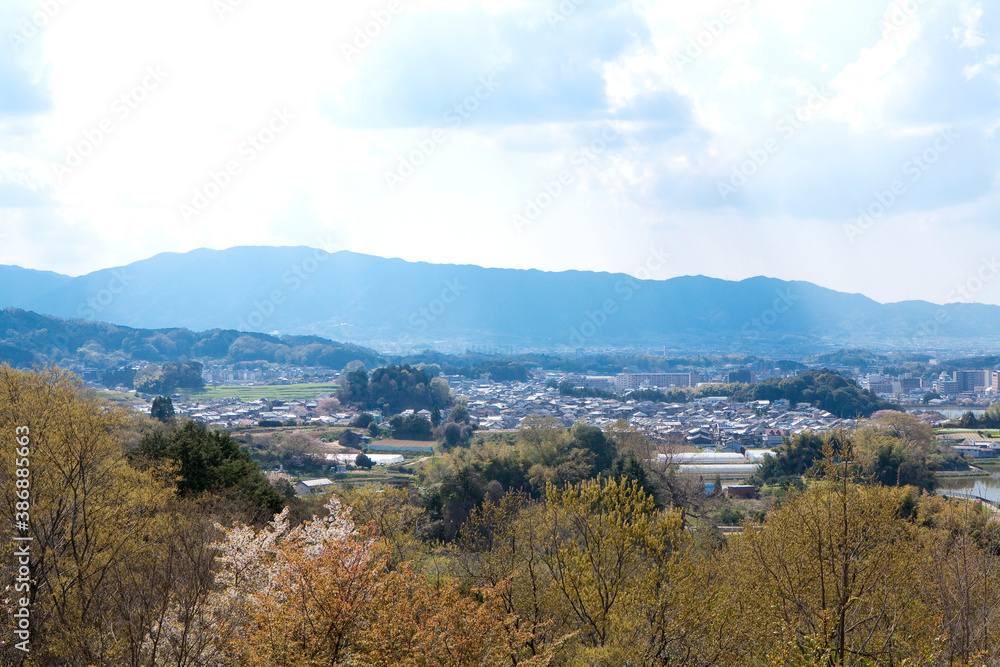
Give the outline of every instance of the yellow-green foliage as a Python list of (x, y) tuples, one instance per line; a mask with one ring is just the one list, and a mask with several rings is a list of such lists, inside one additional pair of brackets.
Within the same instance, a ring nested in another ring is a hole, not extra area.
[[(16, 427), (27, 427), (30, 442), (32, 659), (36, 665), (96, 666), (358, 664), (616, 666), (622, 665), (979, 666), (1000, 664), (1000, 522), (991, 509), (923, 493), (917, 488), (857, 483), (859, 469), (883, 467), (888, 441), (902, 458), (928, 456), (934, 446), (925, 427), (904, 417), (881, 415), (855, 437), (856, 455), (825, 442), (823, 468), (803, 492), (791, 492), (757, 525), (745, 524), (743, 533), (713, 540), (690, 540), (679, 506), (661, 510), (638, 482), (603, 478), (564, 483), (575, 464), (565, 456), (575, 434), (542, 417), (528, 422), (514, 445), (496, 442), (449, 454), (461, 476), (434, 460), (423, 476), (433, 486), (426, 491), (369, 487), (342, 491), (352, 514), (330, 500), (328, 520), (300, 526), (284, 512), (266, 529), (216, 527), (204, 517), (231, 517), (239, 511), (216, 497), (174, 498), (170, 469), (139, 470), (128, 463), (128, 449), (150, 425), (132, 413), (100, 402), (62, 372), (24, 373), (0, 366), (0, 496), (11, 518), (16, 510)], [(452, 520), (461, 530), (449, 546), (420, 538), (430, 520)], [(0, 576), (12, 580), (12, 524), (0, 522)], [(442, 503), (441, 519), (427, 499), (453, 500), (481, 474), (491, 481), (474, 501), (467, 492), (460, 506)], [(648, 444), (620, 423), (607, 431), (626, 450), (639, 455)], [(12, 619), (1, 616), (0, 664), (18, 664), (21, 656), (10, 650)], [(536, 495), (503, 493), (496, 479), (519, 480)]]
[[(0, 369), (0, 496), (11, 520), (15, 511), (16, 453), (15, 429), (26, 426), (30, 442), (30, 521), (33, 612), (34, 647), (39, 653), (82, 657), (99, 665), (133, 648), (137, 633), (141, 641), (142, 622), (151, 623), (150, 609), (140, 602), (157, 563), (162, 562), (172, 521), (165, 509), (172, 496), (171, 488), (152, 473), (139, 471), (127, 465), (125, 443), (133, 434), (133, 416), (117, 408), (78, 396), (79, 382), (56, 370), (42, 374), (20, 372), (3, 365)], [(12, 521), (1, 521), (0, 544), (4, 544), (0, 567), (6, 581), (10, 581)], [(11, 624), (4, 623), (5, 635)]]

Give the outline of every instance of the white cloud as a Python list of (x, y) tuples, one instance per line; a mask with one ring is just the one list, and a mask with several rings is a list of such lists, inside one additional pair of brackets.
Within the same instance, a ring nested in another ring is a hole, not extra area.
[(885, 128), (891, 119), (887, 117), (886, 106), (892, 97), (908, 84), (909, 72), (899, 66), (919, 39), (923, 28), (922, 17), (914, 14), (903, 14), (901, 19), (898, 7), (890, 5), (883, 17), (885, 27), (881, 38), (873, 47), (863, 49), (859, 58), (841, 70), (831, 81), (830, 87), (838, 93), (832, 114), (836, 118), (848, 123), (853, 132), (863, 132)]
[[(936, 0), (908, 3), (722, 0), (588, 0), (550, 26), (545, 11), (560, 7), (555, 0), (405, 0), (384, 26), (387, 0), (340, 3), (299, 0), (284, 4), (245, 1), (221, 20), (205, 0), (152, 4), (118, 0), (67, 4), (18, 66), (24, 81), (22, 110), (0, 116), (0, 261), (75, 273), (132, 261), (163, 251), (251, 244), (320, 244), (325, 237), (356, 251), (426, 260), (528, 268), (630, 270), (648, 246), (664, 242), (684, 249), (672, 271), (738, 278), (761, 274), (808, 280), (885, 299), (939, 296), (939, 278), (915, 269), (946, 251), (958, 262), (975, 259), (964, 234), (995, 244), (997, 152), (997, 54), (989, 45), (1000, 15), (990, 4)], [(861, 245), (841, 243), (842, 225), (941, 130), (956, 127), (964, 138)], [(536, 223), (519, 235), (509, 218), (557, 174), (612, 116), (626, 128), (620, 140), (583, 170)], [(472, 91), (487, 68), (497, 69), (502, 85), (467, 122), (450, 129), (442, 114)], [(385, 175), (437, 128), (449, 130), (434, 152), (395, 193), (386, 186)], [(107, 120), (113, 128), (58, 188), (52, 186), (53, 164)], [(770, 142), (778, 147), (735, 196), (723, 200), (716, 186)], [(283, 106), (294, 112), (295, 120), (250, 161), (240, 149)], [(198, 216), (185, 223), (179, 208), (207, 189), (232, 159), (241, 167)], [(168, 75), (122, 118), (115, 107), (158, 65)], [(788, 120), (826, 86), (832, 92), (789, 132)], [(905, 237), (890, 258), (883, 248), (894, 233)], [(346, 58), (345, 43), (359, 52)]]
[(964, 1), (960, 4), (959, 13), (959, 20), (962, 24), (960, 28), (954, 28), (955, 37), (963, 48), (975, 49), (984, 44), (986, 41), (980, 27), (983, 11), (981, 3), (972, 3)]

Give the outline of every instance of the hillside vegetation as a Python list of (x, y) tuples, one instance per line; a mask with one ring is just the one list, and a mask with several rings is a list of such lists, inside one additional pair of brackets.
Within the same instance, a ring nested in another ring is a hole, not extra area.
[[(990, 665), (1000, 660), (1000, 536), (1000, 521), (977, 505), (921, 493), (934, 483), (913, 468), (933, 464), (933, 439), (920, 420), (896, 412), (877, 415), (854, 435), (811, 436), (794, 450), (810, 458), (784, 476), (798, 477), (780, 501), (740, 505), (667, 465), (648, 464), (658, 446), (623, 420), (604, 430), (579, 423), (568, 430), (549, 417), (533, 417), (515, 434), (475, 438), (425, 462), (411, 487), (343, 486), (335, 496), (294, 498), (286, 480), (273, 485), (231, 437), (168, 417), (163, 424), (101, 401), (70, 376), (57, 371), (33, 373), (0, 366), (0, 432), (11, 435), (0, 440), (0, 501), (21, 514), (25, 527), (0, 523), (0, 543), (7, 545), (0, 571), (30, 618), (30, 664), (45, 667), (396, 665), (412, 666), (549, 665)], [(0, 624), (0, 665), (23, 664), (13, 617)], [(14, 536), (28, 537), (28, 574), (18, 575)], [(746, 531), (723, 539), (714, 526), (741, 519)]]

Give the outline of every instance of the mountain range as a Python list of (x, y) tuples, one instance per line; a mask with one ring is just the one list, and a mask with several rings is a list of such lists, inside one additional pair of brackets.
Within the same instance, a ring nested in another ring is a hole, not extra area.
[(477, 345), (498, 345), (552, 351), (650, 346), (692, 350), (755, 351), (778, 348), (802, 351), (857, 345), (883, 349), (970, 349), (1000, 335), (1000, 306), (973, 304), (938, 305), (923, 301), (882, 304), (862, 295), (838, 292), (806, 282), (757, 277), (734, 282), (697, 275), (660, 280), (642, 280), (623, 274), (581, 271), (550, 272), (408, 262), (343, 251), (332, 253), (306, 247), (237, 247), (229, 249), (160, 254), (145, 260), (76, 277), (9, 266), (0, 266), (0, 307), (14, 307), (64, 318), (78, 318), (148, 329), (183, 327), (196, 331), (228, 329), (286, 335), (315, 335), (391, 351), (432, 347), (445, 350)]

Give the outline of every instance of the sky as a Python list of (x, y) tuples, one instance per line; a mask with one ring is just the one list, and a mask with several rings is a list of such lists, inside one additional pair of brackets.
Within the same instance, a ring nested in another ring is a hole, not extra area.
[(806, 281), (888, 302), (910, 299), (1000, 304), (1000, 137), (1000, 5), (972, 0), (728, 0), (717, 1), (513, 0), (170, 0), (4, 0), (0, 13), (0, 263), (77, 275), (170, 252), (249, 245), (303, 245), (421, 261), (512, 268), (613, 271), (660, 279), (697, 274), (736, 280), (758, 275)]

